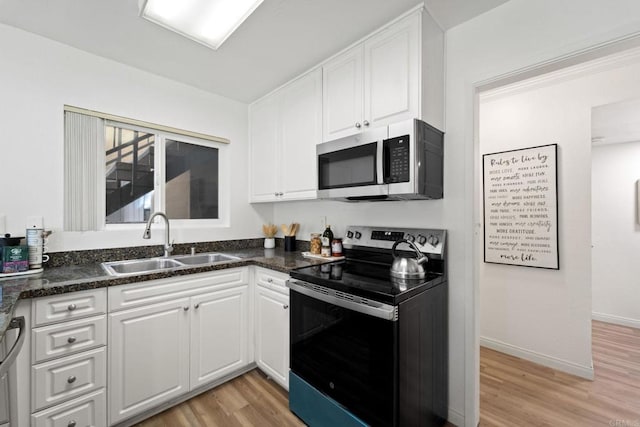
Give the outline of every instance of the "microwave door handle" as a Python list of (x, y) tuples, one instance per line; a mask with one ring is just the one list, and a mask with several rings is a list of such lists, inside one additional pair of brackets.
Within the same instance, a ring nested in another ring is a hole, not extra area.
[(384, 184), (384, 170), (383, 166), (384, 162), (383, 149), (384, 144), (382, 140), (378, 140), (376, 146), (376, 170), (377, 184)]

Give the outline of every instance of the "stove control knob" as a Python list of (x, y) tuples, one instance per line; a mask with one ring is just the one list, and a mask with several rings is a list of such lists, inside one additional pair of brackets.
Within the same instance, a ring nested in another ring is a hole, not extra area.
[(417, 240), (420, 245), (424, 245), (427, 241), (427, 238), (424, 236), (420, 234), (417, 236)]
[(362, 234), (358, 231), (355, 232), (355, 237), (356, 239), (360, 239), (362, 236)]
[(427, 241), (430, 245), (434, 247), (438, 245), (439, 241), (438, 237), (435, 235), (430, 235), (427, 239)]
[(347, 238), (351, 239), (352, 237), (353, 239), (354, 233), (351, 231), (347, 231), (346, 236), (347, 234)]
[(413, 243), (415, 241), (415, 237), (413, 235), (409, 234), (408, 233), (405, 237), (405, 239)]

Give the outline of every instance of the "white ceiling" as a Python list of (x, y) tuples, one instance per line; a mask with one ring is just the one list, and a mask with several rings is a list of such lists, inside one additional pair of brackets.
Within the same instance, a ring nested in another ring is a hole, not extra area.
[[(308, 69), (418, 4), (418, 0), (266, 0), (216, 52), (140, 18), (137, 0), (0, 0), (0, 23), (10, 25), (113, 60), (215, 93), (245, 102), (252, 101)], [(426, 0), (426, 7), (443, 28), (449, 28), (502, 4), (508, 0)]]

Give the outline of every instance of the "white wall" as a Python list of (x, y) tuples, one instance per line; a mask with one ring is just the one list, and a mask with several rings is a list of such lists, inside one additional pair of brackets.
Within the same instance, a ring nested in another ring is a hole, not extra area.
[[(640, 3), (633, 0), (624, 0), (613, 2), (602, 0), (535, 0), (511, 0), (499, 7), (447, 32), (446, 91), (446, 119), (445, 186), (450, 203), (444, 205), (440, 216), (429, 219), (450, 229), (449, 263), (451, 294), (451, 324), (452, 350), (461, 354), (452, 361), (450, 376), (452, 391), (450, 402), (454, 411), (465, 414), (461, 421), (467, 426), (476, 426), (479, 418), (479, 356), (478, 279), (482, 253), (479, 238), (481, 232), (480, 223), (478, 174), (481, 159), (477, 145), (475, 98), (477, 88), (489, 82), (495, 82), (569, 55), (640, 31)], [(410, 217), (418, 218), (421, 214), (413, 212)]]
[[(482, 154), (554, 143), (558, 144), (558, 215), (560, 271), (481, 263), (479, 271), (480, 336), (483, 344), (530, 360), (585, 377), (592, 377), (591, 343), (591, 108), (640, 95), (637, 77), (640, 72), (640, 51), (632, 62), (626, 54), (624, 64), (616, 65), (615, 61), (596, 61), (592, 69), (587, 64), (574, 68), (576, 74), (572, 77), (570, 69), (527, 82), (481, 94), (479, 109), (479, 149)], [(611, 184), (600, 188), (613, 194)], [(634, 198), (633, 185), (628, 185), (630, 197)], [(626, 227), (634, 223), (627, 218)], [(620, 234), (611, 238), (619, 241)]]
[[(142, 225), (121, 231), (77, 233), (62, 233), (63, 216), (63, 108), (65, 104), (199, 132), (225, 137), (231, 140), (230, 165), (244, 165), (247, 161), (247, 105), (218, 96), (111, 61), (8, 26), (0, 25), (0, 80), (2, 99), (0, 106), (0, 152), (3, 178), (0, 214), (6, 215), (7, 230), (15, 235), (23, 235), (26, 217), (33, 215), (44, 216), (45, 228), (54, 230), (49, 243), (49, 251), (160, 244), (164, 233), (153, 233), (151, 241), (141, 239)], [(247, 203), (248, 181), (245, 168), (231, 167), (230, 227), (214, 228), (172, 228), (172, 235), (177, 243), (259, 237), (262, 223), (270, 219), (272, 212), (270, 206), (252, 206)]]
[(636, 183), (640, 178), (640, 142), (597, 146), (592, 147), (592, 236), (593, 240), (592, 261), (592, 280), (593, 318), (640, 328), (640, 294), (638, 286), (640, 282), (640, 264), (637, 259), (640, 252), (640, 226), (638, 222)]

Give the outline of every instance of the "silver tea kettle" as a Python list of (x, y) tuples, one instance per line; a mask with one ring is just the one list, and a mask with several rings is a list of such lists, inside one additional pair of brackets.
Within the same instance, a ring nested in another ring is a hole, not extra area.
[[(428, 258), (424, 255), (414, 243), (404, 239), (400, 239), (394, 243), (392, 250), (392, 254), (394, 258), (390, 273), (392, 277), (404, 279), (421, 279), (425, 277), (426, 273), (423, 264), (428, 263)], [(406, 258), (396, 254), (396, 247), (402, 243), (406, 243), (415, 251), (417, 258)]]

